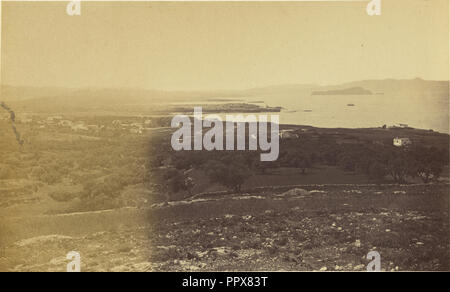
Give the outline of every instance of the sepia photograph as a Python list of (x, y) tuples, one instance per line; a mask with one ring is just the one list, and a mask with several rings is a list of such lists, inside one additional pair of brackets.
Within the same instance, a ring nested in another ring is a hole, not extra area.
[[(53, 1), (1, 0), (0, 11), (0, 272), (186, 272), (173, 287), (230, 288), (241, 286), (265, 287), (274, 281), (270, 272), (367, 272), (450, 271), (449, 52), (449, 0), (248, 1)], [(194, 272), (225, 272), (219, 276), (200, 276)], [(251, 277), (238, 278), (234, 273), (252, 273)]]

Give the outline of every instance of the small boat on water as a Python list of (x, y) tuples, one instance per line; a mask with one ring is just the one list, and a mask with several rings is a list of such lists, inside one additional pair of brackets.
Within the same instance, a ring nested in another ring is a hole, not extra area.
[(347, 106), (354, 106), (356, 105), (352, 103), (348, 103), (350, 104), (347, 104)]

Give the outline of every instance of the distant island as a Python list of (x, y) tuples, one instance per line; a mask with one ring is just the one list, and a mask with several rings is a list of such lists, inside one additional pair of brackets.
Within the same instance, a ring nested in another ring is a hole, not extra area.
[[(276, 112), (280, 112), (282, 109), (282, 107), (276, 106), (272, 107), (266, 106), (264, 107), (256, 104), (244, 103), (224, 103), (222, 104), (203, 104), (202, 107), (204, 113), (253, 113)], [(179, 105), (172, 107), (168, 105), (168, 112), (179, 112), (188, 113), (192, 112), (192, 105)]]
[(352, 88), (339, 89), (335, 90), (315, 91), (312, 92), (312, 95), (372, 95), (373, 93), (369, 90), (365, 89), (362, 87), (350, 87)]

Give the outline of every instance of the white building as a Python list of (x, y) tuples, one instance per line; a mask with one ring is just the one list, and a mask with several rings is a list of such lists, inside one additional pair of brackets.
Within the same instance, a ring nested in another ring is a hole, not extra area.
[(59, 126), (70, 127), (73, 125), (73, 122), (69, 120), (62, 120), (58, 122), (58, 124)]
[(47, 117), (47, 121), (54, 121), (61, 120), (64, 118), (61, 116), (49, 116), (51, 117)]
[(132, 128), (131, 130), (130, 128), (130, 133), (135, 134), (142, 134), (142, 129), (136, 128)]
[(298, 134), (295, 133), (294, 130), (290, 129), (286, 130), (281, 130), (279, 133), (280, 138), (282, 139), (295, 138), (299, 138)]
[(88, 131), (89, 129), (88, 127), (83, 124), (85, 123), (78, 123), (76, 124), (71, 126), (71, 129), (74, 131)]
[(412, 144), (411, 140), (408, 138), (401, 138), (397, 137), (393, 139), (393, 145), (399, 147), (407, 146), (408, 145)]
[(24, 117), (20, 117), (17, 119), (17, 123), (18, 122), (25, 124), (32, 123), (33, 119), (32, 121), (32, 118)]

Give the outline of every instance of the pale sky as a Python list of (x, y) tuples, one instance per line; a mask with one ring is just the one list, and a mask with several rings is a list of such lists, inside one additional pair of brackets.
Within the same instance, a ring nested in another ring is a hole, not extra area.
[(2, 22), (2, 83), (12, 85), (78, 87), (127, 87), (174, 90), (237, 89), (279, 84), (298, 83), (332, 84), (365, 79), (406, 78), (421, 78), (433, 80), (449, 80), (449, 0), (382, 0), (382, 16), (367, 16), (365, 8), (368, 2), (226, 3), (183, 3), (179, 2), (165, 3), (82, 3), (82, 16), (67, 16), (66, 10), (67, 1), (56, 3), (4, 2)]

